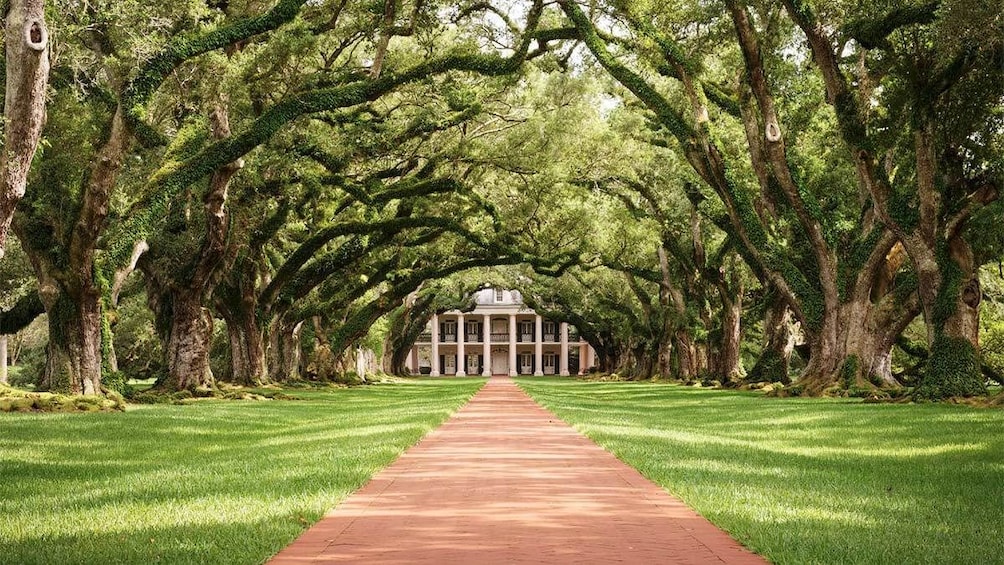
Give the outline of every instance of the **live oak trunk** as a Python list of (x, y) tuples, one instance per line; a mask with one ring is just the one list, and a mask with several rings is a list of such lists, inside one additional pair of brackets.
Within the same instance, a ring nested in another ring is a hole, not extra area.
[(734, 297), (730, 295), (723, 297), (723, 310), (720, 345), (715, 362), (715, 378), (724, 384), (729, 383), (735, 384), (742, 380), (742, 368), (740, 362), (740, 349), (742, 304), (739, 296)]
[(237, 384), (248, 386), (258, 386), (269, 382), (266, 360), (265, 345), (263, 333), (254, 316), (254, 312), (250, 311), (239, 317), (227, 317), (227, 329), (231, 351), (232, 373), (233, 381)]
[(818, 394), (832, 387), (849, 388), (895, 387), (900, 385), (891, 374), (891, 352), (897, 338), (919, 311), (919, 304), (914, 294), (909, 300), (902, 302), (891, 299), (874, 304), (865, 295), (844, 304), (836, 311), (825, 315), (822, 330), (815, 334), (806, 333), (810, 346), (810, 357), (807, 368), (797, 383), (809, 394)]
[(6, 18), (5, 40), (6, 46), (6, 85), (3, 128), (4, 134), (2, 152), (0, 156), (0, 259), (4, 255), (7, 238), (16, 205), (25, 193), (29, 170), (39, 142), (46, 117), (45, 106), (49, 72), (49, 49), (48, 34), (44, 18), (44, 0), (10, 0)]
[(171, 298), (168, 332), (165, 341), (165, 351), (168, 374), (161, 385), (169, 390), (189, 390), (197, 388), (211, 388), (216, 385), (209, 363), (209, 355), (213, 332), (213, 318), (208, 309), (203, 307), (200, 300), (188, 293), (176, 293)]
[(99, 394), (101, 390), (101, 321), (100, 294), (93, 287), (71, 295), (51, 289), (43, 289), (43, 302), (47, 304), (49, 339), (46, 350), (46, 362), (40, 387), (45, 390), (75, 394)]
[(939, 269), (918, 269), (919, 293), (922, 301), (930, 348), (925, 374), (917, 390), (918, 397), (932, 399), (985, 395), (987, 392), (981, 366), (979, 347), (979, 307), (982, 293), (969, 245), (960, 236), (953, 239), (939, 258), (934, 252), (924, 264), (937, 262)]
[(269, 376), (272, 381), (279, 382), (287, 382), (300, 378), (300, 362), (301, 358), (300, 339), (300, 330), (303, 323), (292, 325), (277, 321), (273, 326), (269, 337), (270, 341), (267, 356)]
[[(172, 260), (163, 265), (158, 260), (163, 254), (178, 252), (170, 244), (162, 247), (151, 241), (151, 251), (140, 262), (148, 281), (148, 295), (158, 314), (164, 344), (168, 374), (158, 385), (169, 390), (180, 390), (215, 387), (215, 381), (209, 362), (209, 354), (213, 333), (213, 316), (204, 305), (220, 280), (228, 252), (234, 251), (227, 246), (230, 218), (226, 204), (229, 185), (232, 179), (243, 166), (243, 161), (239, 159), (215, 170), (209, 180), (209, 187), (204, 197), (204, 220), (200, 234), (202, 241), (191, 264), (180, 268)], [(221, 99), (214, 104), (209, 119), (214, 139), (224, 139), (231, 135), (226, 101), (221, 93)], [(171, 214), (180, 214), (182, 210), (172, 210)]]
[(765, 310), (763, 323), (764, 345), (760, 355), (746, 380), (750, 382), (781, 382), (789, 385), (791, 381), (789, 374), (790, 359), (793, 348), (793, 341), (789, 325), (790, 321), (790, 312), (785, 301), (780, 296), (774, 296)]
[[(979, 285), (969, 245), (964, 236), (965, 226), (974, 211), (999, 198), (999, 187), (984, 175), (966, 171), (962, 159), (949, 159), (961, 139), (953, 140), (940, 123), (957, 118), (943, 114), (968, 73), (978, 72), (981, 63), (975, 50), (966, 50), (964, 57), (955, 59), (944, 68), (931, 62), (948, 53), (938, 44), (915, 43), (915, 57), (896, 56), (908, 65), (906, 87), (899, 98), (909, 113), (907, 117), (912, 136), (912, 147), (905, 143), (885, 149), (869, 136), (857, 104), (855, 85), (841, 68), (842, 55), (834, 50), (829, 32), (812, 10), (802, 9), (792, 0), (784, 0), (788, 13), (804, 32), (825, 83), (828, 101), (835, 106), (842, 136), (854, 155), (859, 179), (869, 192), (877, 214), (902, 243), (917, 275), (920, 299), (931, 351), (925, 376), (916, 392), (919, 398), (940, 399), (952, 396), (972, 396), (986, 393), (980, 366), (978, 336)], [(881, 167), (884, 160), (912, 157), (914, 170), (901, 182), (914, 184), (908, 190), (893, 186)], [(858, 81), (858, 88), (865, 87), (866, 81)], [(901, 195), (911, 192), (908, 202)], [(963, 138), (971, 141), (973, 133)]]

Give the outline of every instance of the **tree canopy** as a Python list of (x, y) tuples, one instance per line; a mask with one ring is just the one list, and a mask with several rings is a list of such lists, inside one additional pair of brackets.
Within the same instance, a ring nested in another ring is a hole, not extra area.
[(792, 382), (805, 394), (911, 388), (919, 399), (980, 395), (999, 371), (981, 351), (980, 329), (996, 344), (999, 296), (983, 290), (1002, 254), (1000, 187), (1004, 178), (1004, 23), (994, 2), (975, 0), (923, 2), (722, 2), (706, 4), (625, 0), (450, 4), (424, 0), (141, 3), (10, 0), (7, 9), (4, 163), (0, 209), (0, 254), (10, 221), (36, 281), (6, 292), (0, 327), (14, 333), (44, 311), (49, 340), (38, 386), (93, 395), (134, 377), (116, 355), (117, 332), (147, 327), (159, 342), (156, 381), (162, 389), (212, 389), (220, 379), (251, 386), (300, 378), (334, 378), (360, 343), (382, 350), (384, 371), (402, 374), (405, 355), (434, 313), (464, 307), (470, 292), (486, 284), (517, 288), (538, 313), (573, 324), (598, 354), (598, 370), (640, 378), (664, 376), (736, 386), (751, 382)]

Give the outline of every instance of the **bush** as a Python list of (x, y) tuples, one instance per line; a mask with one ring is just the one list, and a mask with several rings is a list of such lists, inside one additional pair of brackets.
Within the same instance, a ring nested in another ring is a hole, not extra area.
[(118, 371), (103, 375), (102, 374), (101, 382), (102, 386), (107, 389), (128, 396), (131, 391), (131, 387), (128, 383), (128, 377), (122, 371)]
[(44, 359), (42, 365), (30, 365), (32, 366), (21, 365), (9, 367), (8, 372), (8, 379), (11, 386), (19, 388), (36, 388), (40, 383), (43, 367), (44, 369)]
[(987, 324), (983, 331), (982, 338), (981, 349), (985, 366), (986, 365), (998, 374), (1004, 375), (1004, 321), (998, 321)]
[(146, 303), (146, 295), (141, 286), (140, 280), (136, 277), (123, 292), (126, 297), (122, 299), (117, 311), (116, 322), (113, 327), (114, 344), (119, 370), (128, 377), (142, 380), (156, 377), (165, 371), (162, 344), (155, 331), (153, 315)]
[(63, 412), (84, 411), (88, 412), (99, 411), (125, 410), (125, 402), (122, 396), (112, 391), (107, 396), (91, 395), (80, 396), (57, 394), (44, 392), (38, 393), (21, 391), (10, 387), (0, 386), (0, 412), (7, 412), (16, 411), (23, 412), (34, 411)]

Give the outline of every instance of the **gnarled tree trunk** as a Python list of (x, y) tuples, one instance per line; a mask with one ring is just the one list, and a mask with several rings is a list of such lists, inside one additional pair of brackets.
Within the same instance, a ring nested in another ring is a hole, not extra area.
[(257, 386), (268, 383), (269, 379), (266, 360), (264, 336), (262, 331), (254, 316), (254, 312), (250, 311), (239, 317), (226, 319), (230, 346), (233, 373), (232, 377), (234, 382), (246, 386)]
[(170, 390), (190, 390), (196, 388), (211, 388), (216, 385), (209, 363), (209, 355), (213, 333), (213, 318), (208, 309), (203, 307), (200, 300), (188, 293), (171, 293), (169, 320), (165, 342), (165, 352), (168, 375), (160, 385)]
[(790, 328), (790, 312), (786, 303), (781, 296), (774, 296), (765, 310), (763, 324), (763, 330), (764, 344), (761, 353), (746, 380), (750, 382), (780, 382), (790, 385), (791, 379), (789, 375), (790, 359), (794, 344)]
[(300, 366), (301, 354), (299, 337), (302, 323), (291, 325), (279, 320), (272, 325), (272, 330), (269, 336), (269, 347), (267, 352), (268, 370), (270, 379), (277, 382), (286, 382), (298, 379), (300, 375)]
[(49, 42), (44, 16), (44, 0), (9, 0), (6, 16), (5, 40), (6, 46), (6, 86), (4, 112), (4, 137), (0, 163), (0, 259), (4, 255), (7, 238), (16, 205), (25, 193), (29, 170), (39, 142), (46, 117), (45, 105), (49, 71)]
[(811, 351), (808, 366), (798, 382), (807, 392), (816, 394), (834, 386), (845, 388), (884, 388), (900, 386), (891, 373), (891, 352), (897, 338), (919, 311), (919, 303), (915, 294), (904, 301), (897, 298), (894, 292), (878, 303), (872, 303), (867, 294), (842, 304), (839, 310), (824, 316), (823, 331), (815, 335), (807, 335)]
[(918, 269), (919, 293), (922, 301), (930, 348), (925, 374), (917, 390), (918, 397), (933, 399), (985, 395), (987, 391), (981, 367), (979, 348), (979, 306), (981, 299), (981, 288), (969, 245), (960, 237), (953, 238), (939, 258), (934, 252), (925, 264), (936, 261), (939, 269)]
[(720, 342), (717, 356), (714, 362), (715, 367), (714, 376), (723, 384), (738, 383), (742, 378), (742, 368), (740, 360), (741, 316), (742, 311), (741, 290), (739, 296), (723, 296), (723, 311)]
[(74, 394), (99, 394), (101, 390), (101, 319), (100, 296), (95, 288), (87, 288), (71, 295), (52, 286), (43, 286), (41, 291), (48, 315), (49, 339), (46, 350), (47, 357), (41, 383), (43, 389)]

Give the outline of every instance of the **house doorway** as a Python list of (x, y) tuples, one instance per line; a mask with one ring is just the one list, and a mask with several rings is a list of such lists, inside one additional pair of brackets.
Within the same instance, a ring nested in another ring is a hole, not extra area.
[(491, 371), (493, 375), (508, 375), (509, 371), (508, 362), (508, 353), (507, 349), (497, 348), (492, 350), (491, 357)]

